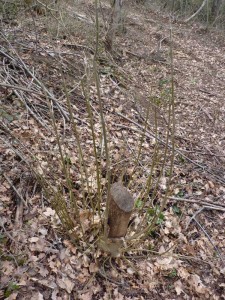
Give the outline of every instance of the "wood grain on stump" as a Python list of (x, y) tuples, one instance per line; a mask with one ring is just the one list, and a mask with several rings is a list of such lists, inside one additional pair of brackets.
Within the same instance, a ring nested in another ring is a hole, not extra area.
[(111, 238), (117, 238), (124, 237), (126, 234), (128, 225), (131, 215), (134, 203), (134, 199), (124, 186), (119, 182), (112, 184), (110, 191), (109, 208), (108, 224), (109, 226), (109, 232), (108, 237)]

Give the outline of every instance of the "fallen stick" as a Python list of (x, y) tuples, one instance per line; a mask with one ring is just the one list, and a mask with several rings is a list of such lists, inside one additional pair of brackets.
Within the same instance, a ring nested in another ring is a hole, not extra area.
[(224, 210), (225, 212), (225, 205), (220, 204), (216, 204), (212, 201), (208, 201), (199, 199), (200, 200), (194, 199), (190, 199), (175, 197), (168, 197), (168, 199), (176, 201), (180, 201), (184, 202), (193, 203), (206, 206), (207, 208), (207, 206), (213, 208), (213, 206), (216, 210), (216, 208), (220, 209), (219, 208), (223, 211)]

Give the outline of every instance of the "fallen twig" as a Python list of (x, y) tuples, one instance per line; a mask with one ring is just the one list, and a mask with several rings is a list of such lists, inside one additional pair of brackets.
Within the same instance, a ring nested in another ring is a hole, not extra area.
[(212, 201), (207, 200), (203, 200), (199, 199), (200, 200), (182, 198), (176, 197), (171, 197), (173, 196), (169, 197), (168, 198), (168, 199), (176, 201), (180, 201), (184, 202), (193, 203), (201, 205), (205, 205), (207, 208), (207, 206), (210, 207), (214, 207), (215, 209), (218, 208), (218, 210), (221, 209), (221, 211), (225, 210), (225, 205), (221, 204), (216, 204)]
[(20, 199), (26, 207), (28, 207), (27, 203), (23, 197), (11, 181), (8, 177), (8, 176), (3, 173), (3, 176), (12, 188), (16, 194)]
[(204, 228), (198, 221), (195, 217), (193, 219), (197, 224), (199, 227), (203, 232), (208, 239), (210, 243), (213, 247), (218, 256), (221, 260), (223, 265), (225, 266), (225, 263), (223, 258), (217, 246), (215, 245), (210, 236)]
[(40, 93), (30, 89), (26, 88), (22, 86), (9, 84), (2, 82), (0, 82), (0, 86), (8, 88), (15, 90), (20, 90), (34, 94), (36, 94), (40, 96), (42, 96), (44, 95)]
[(18, 198), (16, 202), (16, 207), (15, 222), (15, 227), (17, 228), (21, 228), (23, 224), (23, 200), (22, 202), (20, 198)]
[(16, 241), (12, 236), (9, 232), (8, 234), (8, 231), (6, 229), (2, 220), (0, 220), (0, 228), (1, 226), (6, 235), (11, 241), (16, 243)]
[(63, 117), (68, 121), (69, 121), (69, 113), (60, 105), (58, 101), (45, 85), (30, 71), (28, 67), (17, 52), (13, 47), (4, 34), (2, 32), (2, 35), (6, 42), (8, 43), (15, 54), (17, 58), (17, 60), (6, 53), (2, 50), (0, 50), (0, 53), (5, 56), (10, 60), (14, 62), (12, 63), (17, 66), (19, 68), (26, 72), (43, 91), (46, 99), (50, 99), (56, 106), (60, 112)]

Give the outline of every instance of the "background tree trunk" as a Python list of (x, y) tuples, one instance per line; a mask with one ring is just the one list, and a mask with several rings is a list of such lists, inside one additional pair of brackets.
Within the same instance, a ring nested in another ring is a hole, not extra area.
[(113, 44), (116, 32), (123, 23), (122, 12), (123, 4), (123, 0), (113, 0), (112, 3), (112, 10), (111, 19), (106, 37), (106, 47), (108, 51), (111, 51), (113, 48)]
[(214, 0), (212, 5), (212, 9), (211, 14), (212, 12), (212, 18), (213, 20), (216, 19), (217, 15), (218, 16), (222, 2), (222, 0)]

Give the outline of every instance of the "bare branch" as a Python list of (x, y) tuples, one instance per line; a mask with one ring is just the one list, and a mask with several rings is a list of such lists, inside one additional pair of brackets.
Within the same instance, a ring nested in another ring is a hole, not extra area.
[(202, 3), (202, 5), (200, 7), (194, 14), (184, 21), (186, 23), (190, 21), (192, 19), (203, 9), (206, 4), (208, 0), (204, 0)]

